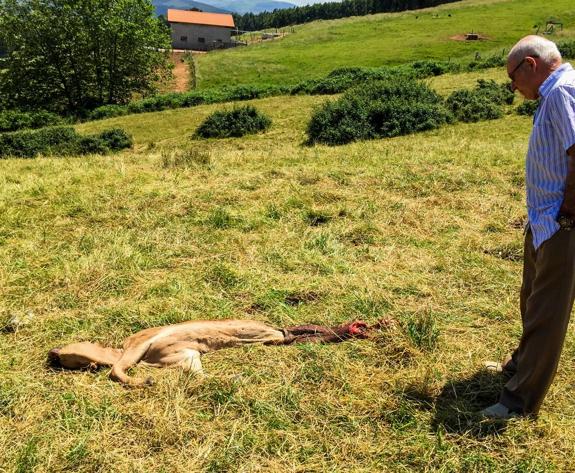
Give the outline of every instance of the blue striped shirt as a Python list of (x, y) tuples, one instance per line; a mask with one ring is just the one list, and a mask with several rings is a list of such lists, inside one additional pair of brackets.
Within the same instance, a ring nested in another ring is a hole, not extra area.
[(551, 74), (539, 88), (540, 104), (535, 115), (526, 158), (526, 187), (528, 218), (533, 237), (533, 242), (535, 249), (557, 232), (560, 227), (556, 220), (563, 200), (569, 158), (566, 152), (575, 142), (575, 70), (567, 62)]

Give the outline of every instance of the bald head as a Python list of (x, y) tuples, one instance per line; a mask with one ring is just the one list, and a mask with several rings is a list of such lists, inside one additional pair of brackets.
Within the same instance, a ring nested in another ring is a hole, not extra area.
[(539, 88), (548, 77), (557, 69), (561, 66), (562, 60), (561, 55), (555, 43), (539, 36), (530, 35), (521, 39), (510, 51), (507, 60), (507, 72), (509, 77), (512, 82), (512, 90), (519, 90), (524, 97), (533, 100), (539, 98)]
[(539, 58), (543, 64), (551, 67), (556, 65), (560, 65), (562, 61), (561, 55), (555, 43), (542, 37), (534, 35), (529, 35), (518, 41), (508, 54), (508, 62), (517, 63), (527, 56)]

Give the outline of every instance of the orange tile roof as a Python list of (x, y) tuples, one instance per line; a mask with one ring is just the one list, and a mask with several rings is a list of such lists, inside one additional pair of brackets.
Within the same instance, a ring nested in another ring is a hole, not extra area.
[(231, 14), (210, 13), (184, 10), (168, 9), (167, 12), (167, 21), (173, 23), (185, 23), (215, 26), (235, 28), (233, 17)]

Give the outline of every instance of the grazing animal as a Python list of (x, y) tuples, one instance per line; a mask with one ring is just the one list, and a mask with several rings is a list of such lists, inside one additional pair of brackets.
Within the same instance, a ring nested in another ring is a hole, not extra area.
[(127, 338), (123, 345), (123, 350), (105, 347), (98, 344), (87, 342), (74, 343), (63, 347), (50, 350), (47, 358), (52, 366), (70, 369), (94, 369), (105, 366), (111, 366), (110, 378), (129, 386), (143, 386), (152, 384), (152, 380), (135, 378), (128, 375), (127, 370), (140, 362), (156, 367), (178, 366), (189, 372), (202, 373), (201, 355), (216, 350), (249, 344), (260, 343), (266, 345), (287, 345), (295, 343), (336, 343), (352, 338), (367, 338), (370, 329), (388, 325), (387, 321), (380, 322), (372, 327), (363, 322), (357, 321), (330, 328), (317, 325), (302, 325), (279, 329), (270, 326), (262, 322), (251, 320), (211, 320), (207, 321), (192, 321), (166, 326), (145, 329)]

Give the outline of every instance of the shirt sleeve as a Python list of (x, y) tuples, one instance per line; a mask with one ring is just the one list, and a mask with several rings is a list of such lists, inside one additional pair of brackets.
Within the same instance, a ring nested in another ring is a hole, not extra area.
[(562, 145), (565, 151), (575, 144), (575, 87), (558, 87), (551, 96), (552, 113), (553, 119), (553, 126)]

